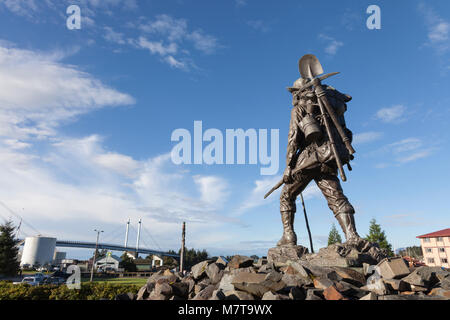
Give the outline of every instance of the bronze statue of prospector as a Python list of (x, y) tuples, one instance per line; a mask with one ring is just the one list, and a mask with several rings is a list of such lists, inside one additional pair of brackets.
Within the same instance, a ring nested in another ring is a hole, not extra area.
[(266, 194), (265, 198), (284, 183), (280, 198), (280, 209), (283, 226), (283, 235), (277, 246), (297, 246), (297, 238), (293, 227), (296, 208), (295, 199), (313, 179), (326, 198), (329, 207), (333, 212), (341, 227), (348, 243), (356, 243), (362, 240), (356, 230), (354, 218), (354, 209), (344, 194), (337, 175), (339, 171), (342, 180), (347, 181), (342, 165), (346, 163), (351, 171), (350, 163), (356, 150), (351, 147), (352, 132), (346, 128), (344, 113), (347, 109), (346, 103), (353, 99), (349, 95), (341, 93), (331, 86), (321, 84), (321, 81), (338, 73), (332, 73), (317, 77), (324, 73), (320, 62), (314, 55), (308, 54), (301, 58), (299, 62), (300, 77), (289, 90), (293, 96), (293, 108), (291, 112), (291, 117), (287, 150), (286, 167), (282, 180)]

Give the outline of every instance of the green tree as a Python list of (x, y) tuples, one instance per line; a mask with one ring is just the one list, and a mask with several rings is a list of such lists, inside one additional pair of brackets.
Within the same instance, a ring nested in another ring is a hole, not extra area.
[(369, 235), (365, 236), (365, 240), (372, 242), (374, 242), (378, 244), (380, 248), (385, 249), (386, 249), (389, 255), (392, 256), (394, 255), (392, 250), (392, 246), (387, 240), (387, 238), (384, 230), (382, 230), (380, 225), (375, 222), (377, 221), (373, 218), (370, 222)]
[(136, 265), (133, 258), (130, 257), (127, 253), (128, 252), (124, 252), (121, 257), (121, 262), (119, 263), (119, 267), (124, 269), (127, 272), (136, 272), (137, 270)]
[(328, 238), (328, 246), (337, 243), (342, 243), (342, 239), (334, 223), (333, 222)]
[(413, 247), (409, 247), (399, 250), (399, 255), (404, 256), (410, 256), (414, 258), (421, 259), (423, 258), (423, 254), (422, 249), (420, 246), (411, 246)]
[[(206, 250), (201, 250), (203, 251), (198, 250), (185, 248), (185, 252), (184, 263), (186, 269), (189, 270), (191, 267), (200, 262), (208, 259), (208, 254)], [(181, 249), (178, 253), (180, 254)]]
[(8, 276), (12, 276), (17, 275), (19, 270), (20, 264), (18, 260), (18, 252), (19, 250), (17, 245), (19, 241), (14, 237), (14, 232), (16, 228), (13, 226), (12, 221), (7, 221), (6, 223), (0, 226), (0, 274)]
[[(172, 257), (166, 256), (162, 256), (163, 264), (167, 266), (174, 266), (178, 265), (178, 263), (177, 259)], [(177, 254), (174, 250), (170, 250), (166, 253), (173, 254)]]
[[(107, 249), (103, 249), (99, 250), (97, 249), (96, 259), (97, 261), (101, 259), (105, 258), (108, 252), (108, 250)], [(92, 256), (92, 260), (93, 259), (95, 252), (95, 250)]]

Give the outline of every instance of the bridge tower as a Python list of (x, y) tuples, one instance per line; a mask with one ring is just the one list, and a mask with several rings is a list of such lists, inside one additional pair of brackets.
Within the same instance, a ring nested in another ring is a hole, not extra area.
[(126, 226), (125, 244), (124, 247), (127, 248), (128, 242), (129, 227), (130, 223), (130, 219), (129, 218)]
[(139, 219), (138, 228), (137, 236), (136, 247), (136, 259), (138, 256), (139, 245), (140, 239), (140, 235), (142, 223), (142, 219)]

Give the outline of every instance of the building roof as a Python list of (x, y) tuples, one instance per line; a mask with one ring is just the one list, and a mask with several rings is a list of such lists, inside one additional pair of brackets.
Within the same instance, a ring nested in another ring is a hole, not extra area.
[(101, 259), (97, 260), (97, 264), (99, 262), (109, 262), (116, 261), (121, 262), (122, 259), (119, 257), (115, 255), (107, 255), (107, 256)]
[(450, 237), (450, 228), (447, 228), (442, 230), (430, 233), (419, 236), (416, 237), (418, 238), (425, 238), (442, 237)]

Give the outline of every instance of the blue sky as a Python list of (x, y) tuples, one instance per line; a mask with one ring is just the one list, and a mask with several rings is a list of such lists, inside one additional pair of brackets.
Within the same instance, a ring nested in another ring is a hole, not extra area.
[[(144, 245), (165, 250), (179, 248), (181, 221), (187, 221), (187, 247), (205, 248), (212, 254), (264, 254), (275, 245), (282, 232), (278, 202), (279, 190), (266, 200), (262, 197), (280, 177), (283, 171), (292, 96), (285, 90), (299, 77), (297, 63), (303, 54), (312, 53), (318, 56), (326, 72), (341, 71), (340, 75), (330, 78), (327, 83), (354, 97), (346, 116), (348, 125), (355, 135), (356, 158), (343, 188), (356, 210), (355, 218), (359, 234), (366, 235), (371, 218), (376, 218), (395, 248), (420, 244), (415, 236), (450, 227), (446, 198), (448, 193), (449, 140), (450, 4), (443, 1), (285, 1), (282, 5), (273, 1), (200, 1), (74, 0), (70, 1), (0, 0), (0, 179), (0, 200), (43, 234), (74, 240), (95, 240), (94, 227), (105, 230), (104, 241), (122, 243), (127, 219), (135, 226), (141, 217), (147, 232)], [(276, 176), (261, 176), (260, 165), (174, 165), (170, 157), (172, 132), (179, 127), (192, 130), (195, 120), (202, 120), (204, 129), (280, 129), (280, 167)], [(334, 219), (318, 189), (312, 185), (304, 192), (315, 248), (323, 247)], [(370, 30), (366, 27), (367, 7), (372, 4), (381, 7), (381, 30)], [(66, 8), (73, 3), (81, 7), (81, 30), (68, 30)], [(303, 215), (300, 209), (295, 224), (300, 244), (308, 245)], [(71, 250), (71, 255), (82, 257), (91, 252)], [(22, 231), (30, 236), (36, 232), (24, 224)], [(11, 214), (0, 206), (0, 216), (7, 219)], [(130, 234), (130, 244), (136, 235)]]

